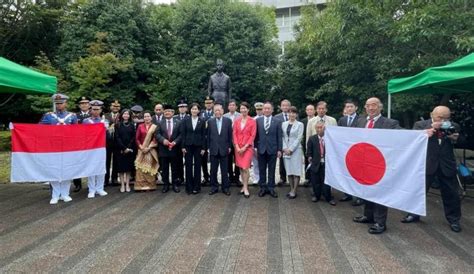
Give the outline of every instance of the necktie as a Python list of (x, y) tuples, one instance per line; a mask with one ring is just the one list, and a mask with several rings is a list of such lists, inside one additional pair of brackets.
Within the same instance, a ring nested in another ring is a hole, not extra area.
[(221, 119), (217, 119), (217, 125), (218, 133), (220, 136), (221, 132)]
[(322, 118), (320, 118), (320, 122), (323, 122), (324, 124), (324, 119)]
[(287, 121), (288, 120), (287, 115), (288, 114), (284, 113), (284, 121)]
[(270, 125), (270, 119), (269, 117), (265, 117), (265, 121), (264, 128), (266, 133), (268, 134), (268, 132)]
[(324, 158), (325, 154), (325, 152), (324, 141), (322, 137), (320, 138), (319, 139), (320, 150), (321, 158)]
[(347, 126), (351, 126), (353, 117), (351, 116), (349, 116), (348, 122)]
[(168, 138), (170, 138), (172, 134), (171, 121), (172, 120), (168, 120), (167, 123), (167, 128)]
[(368, 122), (367, 128), (373, 128), (374, 126), (374, 119), (369, 119), (369, 124)]

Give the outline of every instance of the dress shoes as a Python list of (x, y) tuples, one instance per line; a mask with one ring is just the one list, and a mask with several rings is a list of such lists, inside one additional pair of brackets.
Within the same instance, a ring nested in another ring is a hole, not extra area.
[(173, 190), (175, 193), (179, 193), (180, 191), (180, 190), (179, 186), (175, 185), (174, 187), (173, 185)]
[(278, 195), (276, 191), (275, 190), (271, 190), (270, 192), (269, 190), (269, 195), (274, 198), (278, 198)]
[(258, 192), (258, 196), (260, 197), (264, 197), (267, 193), (267, 191), (265, 190), (261, 190)]
[(88, 194), (87, 198), (91, 198), (89, 199), (95, 198), (95, 193), (90, 193), (92, 192), (88, 193)]
[(314, 196), (311, 198), (311, 201), (315, 203), (319, 201), (319, 198), (318, 198)]
[(363, 215), (355, 217), (353, 219), (354, 222), (359, 223), (374, 223), (374, 221)]
[(97, 194), (102, 197), (108, 195), (108, 193), (102, 190), (98, 191), (97, 190)]
[(230, 196), (231, 194), (232, 193), (228, 190), (223, 190), (223, 192), (226, 196)]
[(451, 230), (457, 233), (461, 232), (462, 229), (461, 228), (460, 224), (456, 222), (457, 223), (451, 223), (450, 226)]
[(79, 185), (75, 185), (75, 190), (74, 188), (73, 192), (79, 192), (82, 188), (82, 184), (77, 184)]
[(50, 200), (50, 204), (53, 205), (58, 203), (59, 199), (55, 198), (53, 198)]
[(339, 201), (342, 202), (351, 201), (352, 199), (352, 197), (346, 195), (342, 197)]
[(210, 184), (210, 180), (208, 179), (203, 179), (201, 183), (201, 184), (205, 186), (205, 185), (209, 185)]
[(218, 191), (216, 188), (215, 190), (211, 190), (208, 194), (210, 195), (214, 195), (214, 194), (218, 193)]
[(410, 215), (410, 214), (406, 216), (401, 219), (401, 222), (404, 223), (410, 223), (417, 222), (421, 219), (420, 218), (419, 216)]
[(364, 201), (361, 199), (357, 198), (354, 202), (353, 200), (352, 206), (360, 206), (364, 204)]
[(162, 190), (162, 193), (167, 193), (169, 190), (169, 186), (164, 186)]
[(327, 202), (332, 206), (335, 206), (336, 205), (336, 201), (333, 199)]
[(376, 223), (369, 227), (368, 233), (369, 232), (371, 234), (379, 234), (383, 233), (386, 229), (386, 226), (384, 225), (378, 224), (380, 223)]

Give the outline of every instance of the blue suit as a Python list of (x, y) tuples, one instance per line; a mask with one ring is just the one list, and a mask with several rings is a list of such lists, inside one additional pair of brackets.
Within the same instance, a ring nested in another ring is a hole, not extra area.
[(63, 124), (76, 124), (78, 121), (77, 116), (73, 113), (66, 111), (58, 111), (56, 112), (49, 112), (43, 115), (42, 119), (40, 120), (40, 124), (60, 125)]
[[(255, 147), (257, 148), (260, 179), (259, 183), (261, 190), (272, 191), (275, 186), (275, 172), (277, 156), (277, 153), (282, 151), (282, 137), (281, 120), (274, 117), (270, 116), (271, 121), (268, 130), (265, 130), (265, 116), (257, 118), (257, 134), (255, 140)], [(267, 167), (268, 169), (268, 183), (267, 180)]]

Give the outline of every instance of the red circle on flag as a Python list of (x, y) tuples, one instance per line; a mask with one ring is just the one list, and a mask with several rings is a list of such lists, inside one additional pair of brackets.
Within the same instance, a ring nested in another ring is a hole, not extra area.
[(385, 173), (386, 167), (385, 159), (383, 155), (378, 148), (371, 144), (367, 143), (358, 143), (351, 146), (348, 151), (345, 158), (346, 165), (349, 172), (352, 177), (359, 183), (365, 185), (373, 185), (378, 183), (383, 177)]

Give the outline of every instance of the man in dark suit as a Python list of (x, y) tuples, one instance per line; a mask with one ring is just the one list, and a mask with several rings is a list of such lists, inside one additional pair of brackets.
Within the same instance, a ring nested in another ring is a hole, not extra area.
[[(338, 126), (347, 127), (356, 127), (357, 125), (357, 120), (359, 119), (359, 115), (357, 113), (358, 107), (356, 102), (350, 99), (349, 99), (344, 102), (344, 111), (343, 109), (344, 116), (343, 116), (338, 120), (337, 124)], [(344, 192), (344, 196), (340, 199), (341, 202), (350, 201), (354, 198), (350, 195)], [(352, 205), (355, 206), (359, 206), (363, 204), (363, 200), (359, 198), (355, 197), (355, 199)]]
[[(108, 123), (108, 133), (106, 143), (106, 172), (104, 185), (106, 186), (109, 185), (109, 181), (111, 178), (112, 182), (110, 185), (118, 186), (117, 158), (117, 155), (114, 155), (113, 150), (114, 152), (114, 133), (115, 125), (118, 121), (120, 114), (120, 104), (118, 100), (111, 103), (110, 108), (111, 112), (104, 114), (104, 118)], [(110, 168), (112, 164), (112, 171), (110, 174)]]
[[(458, 185), (456, 179), (457, 170), (456, 167), (456, 160), (454, 154), (454, 143), (462, 142), (463, 138), (458, 133), (460, 129), (458, 124), (450, 122), (450, 108), (443, 106), (436, 106), (431, 114), (431, 119), (415, 122), (413, 129), (418, 130), (426, 130), (429, 136), (427, 152), (426, 175), (427, 191), (433, 182), (438, 178), (446, 218), (450, 225), (452, 231), (457, 232), (461, 231), (460, 221), (461, 215), (461, 202), (458, 193)], [(404, 223), (418, 222), (420, 218), (419, 215), (409, 214), (401, 220)]]
[[(188, 106), (187, 102), (185, 98), (181, 98), (177, 103), (178, 107), (178, 114), (174, 115), (172, 118), (181, 122), (182, 121), (187, 117), (189, 117), (188, 110)], [(178, 176), (179, 184), (184, 183), (184, 156), (181, 150), (177, 150), (177, 164)]]
[[(281, 121), (272, 116), (273, 110), (273, 105), (269, 102), (265, 102), (263, 108), (263, 112), (264, 116), (257, 119), (257, 134), (255, 140), (255, 146), (257, 149), (260, 180), (259, 179), (260, 190), (257, 196), (262, 197), (268, 194), (277, 199), (278, 195), (275, 189), (275, 171), (277, 158), (281, 158), (282, 152), (282, 136)], [(268, 171), (268, 182), (267, 179), (267, 169)]]
[[(280, 101), (280, 107), (281, 113), (278, 114), (273, 117), (278, 120), (282, 123), (289, 120), (289, 114), (288, 112), (290, 107), (291, 107), (291, 103), (288, 99), (284, 99)], [(280, 158), (279, 163), (279, 171), (280, 179), (276, 185), (281, 186), (285, 184), (287, 180), (287, 176), (285, 167), (282, 158)]]
[(152, 123), (156, 125), (160, 124), (159, 123), (163, 118), (163, 105), (160, 103), (159, 103), (155, 105), (154, 112), (155, 113), (152, 117)]
[(174, 111), (172, 105), (164, 105), (164, 117), (157, 128), (156, 135), (156, 139), (158, 143), (159, 157), (161, 158), (162, 168), (162, 178), (164, 185), (162, 192), (165, 193), (170, 190), (169, 171), (171, 166), (173, 191), (179, 194), (180, 190), (178, 183), (178, 169), (177, 162), (178, 150), (181, 150), (180, 121), (173, 119)]
[(302, 142), (302, 146), (304, 154), (305, 162), (305, 177), (306, 179), (304, 183), (305, 186), (309, 185), (310, 181), (311, 172), (307, 169), (309, 163), (306, 151), (307, 144), (306, 143), (306, 137), (305, 139), (306, 134), (308, 121), (314, 117), (315, 117), (316, 110), (315, 112), (315, 106), (312, 104), (308, 104), (305, 109), (306, 115), (306, 117), (301, 120), (304, 126)]
[(209, 152), (211, 164), (211, 190), (208, 195), (212, 195), (218, 192), (218, 186), (217, 175), (219, 166), (220, 166), (221, 176), (221, 184), (222, 192), (229, 197), (230, 193), (229, 189), (230, 185), (228, 174), (228, 158), (232, 145), (232, 121), (228, 118), (223, 116), (223, 107), (220, 103), (216, 103), (214, 107), (214, 117), (208, 120), (207, 137), (207, 145)]
[(336, 204), (331, 193), (331, 186), (324, 184), (325, 174), (325, 151), (324, 134), (325, 126), (324, 122), (320, 122), (318, 121), (315, 125), (316, 132), (317, 134), (310, 137), (307, 144), (307, 156), (311, 164), (310, 168), (311, 176), (311, 184), (313, 189), (313, 193), (312, 202), (318, 202), (322, 194), (325, 199), (330, 205), (335, 206)]
[[(213, 110), (214, 102), (213, 98), (211, 96), (207, 96), (205, 99), (204, 103), (205, 105), (205, 109), (201, 111), (200, 117), (203, 118), (206, 123), (206, 129), (207, 127), (207, 121), (214, 116)], [(203, 179), (202, 184), (205, 185), (210, 184), (210, 178), (208, 166), (208, 161), (209, 155), (206, 149), (206, 152), (202, 155), (202, 159), (201, 163), (202, 167)]]
[[(377, 97), (373, 97), (366, 100), (365, 108), (367, 115), (366, 119), (360, 118), (357, 122), (357, 128), (382, 129), (400, 129), (399, 122), (382, 116), (381, 113), (383, 106), (382, 102)], [(353, 218), (353, 221), (359, 223), (374, 223), (369, 229), (368, 233), (375, 234), (382, 234), (386, 229), (387, 207), (382, 205), (367, 201), (365, 201), (364, 214)]]

